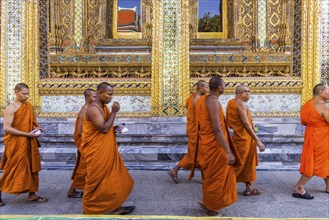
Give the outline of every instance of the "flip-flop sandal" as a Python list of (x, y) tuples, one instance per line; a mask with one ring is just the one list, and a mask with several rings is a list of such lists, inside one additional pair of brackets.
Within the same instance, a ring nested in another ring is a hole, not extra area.
[(261, 194), (260, 190), (259, 190), (255, 188), (251, 189), (253, 190), (245, 190), (243, 193), (244, 197), (245, 196), (260, 195)]
[(120, 207), (113, 211), (106, 214), (115, 215), (125, 215), (130, 213), (134, 211), (136, 207), (134, 206), (127, 206), (123, 207)]
[(82, 198), (83, 196), (83, 192), (79, 191), (75, 191), (73, 195), (69, 195), (68, 193), (67, 197), (70, 198)]
[(29, 199), (26, 201), (31, 202), (44, 203), (49, 201), (47, 199), (40, 196), (36, 196), (34, 199), (30, 200)]
[(292, 196), (296, 198), (307, 199), (309, 200), (314, 199), (314, 196), (310, 195), (309, 193), (305, 192), (303, 195), (299, 193), (293, 193)]
[(178, 181), (177, 175), (174, 174), (172, 170), (170, 170), (167, 172), (168, 174), (177, 185)]

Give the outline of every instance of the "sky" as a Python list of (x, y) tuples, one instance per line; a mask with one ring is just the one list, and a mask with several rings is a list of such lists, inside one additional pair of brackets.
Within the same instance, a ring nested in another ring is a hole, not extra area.
[(210, 16), (212, 17), (216, 14), (220, 14), (219, 9), (219, 4), (221, 0), (199, 0), (199, 18), (201, 18), (203, 17), (205, 13), (210, 12)]
[(127, 8), (132, 8), (136, 6), (137, 6), (139, 15), (140, 13), (140, 2), (142, 1), (138, 0), (118, 0), (118, 4), (120, 7)]

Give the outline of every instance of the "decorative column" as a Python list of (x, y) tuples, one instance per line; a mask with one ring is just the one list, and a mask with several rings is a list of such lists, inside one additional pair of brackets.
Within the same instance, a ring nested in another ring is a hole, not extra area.
[(1, 71), (0, 75), (1, 93), (0, 95), (1, 99), (1, 108), (6, 107), (10, 101), (14, 100), (14, 88), (16, 84), (22, 81), (23, 55), (22, 47), (23, 47), (22, 39), (23, 19), (24, 10), (23, 6), (22, 1), (18, 0), (2, 0), (1, 11), (2, 9), (1, 18)]
[(321, 65), (321, 77), (320, 81), (329, 85), (329, 22), (328, 24), (329, 18), (329, 0), (322, 0), (322, 4), (321, 27), (321, 40), (322, 38), (321, 47), (321, 58), (322, 56)]
[(304, 103), (313, 97), (312, 90), (315, 85), (320, 82), (320, 29), (321, 7), (321, 0), (303, 0), (302, 3), (302, 77), (303, 81), (302, 102)]
[(188, 0), (153, 0), (153, 13), (152, 48), (152, 94), (151, 96), (152, 114), (162, 116), (181, 116), (186, 113), (185, 106), (185, 101), (189, 93), (189, 32), (188, 23), (189, 19), (188, 12)]

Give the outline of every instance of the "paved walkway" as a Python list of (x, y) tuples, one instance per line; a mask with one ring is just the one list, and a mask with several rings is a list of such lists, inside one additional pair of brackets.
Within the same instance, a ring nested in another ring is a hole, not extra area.
[[(324, 193), (325, 185), (323, 180), (316, 177), (312, 179), (306, 188), (308, 192), (315, 196), (315, 200), (305, 200), (293, 198), (291, 195), (293, 191), (293, 186), (299, 178), (299, 173), (296, 171), (258, 171), (258, 179), (254, 185), (262, 191), (261, 196), (246, 197), (242, 195), (244, 188), (244, 184), (238, 184), (239, 198), (236, 203), (222, 210), (221, 213), (229, 217), (275, 218), (329, 218), (329, 194)], [(187, 181), (188, 172), (179, 172), (180, 184), (174, 184), (165, 171), (130, 171), (135, 181), (135, 187), (127, 203), (134, 203), (137, 208), (132, 214), (136, 216), (138, 215), (177, 216), (185, 216), (186, 220), (190, 216), (203, 216), (203, 210), (198, 206), (197, 201), (201, 199), (202, 194), (200, 180), (200, 173), (197, 172), (195, 177), (191, 182)], [(6, 206), (0, 208), (0, 219), (8, 217), (3, 215), (39, 215), (82, 214), (82, 206), (81, 199), (70, 199), (66, 197), (66, 193), (70, 184), (71, 171), (55, 170), (57, 171), (43, 170), (40, 174), (40, 187), (39, 194), (48, 198), (50, 202), (42, 204), (38, 204), (26, 202), (26, 194), (15, 196), (3, 194), (3, 199), (6, 203)], [(169, 217), (173, 219), (178, 217)]]

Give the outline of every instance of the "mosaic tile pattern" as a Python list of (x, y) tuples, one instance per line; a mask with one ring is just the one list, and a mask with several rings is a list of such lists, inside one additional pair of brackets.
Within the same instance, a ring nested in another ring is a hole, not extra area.
[(79, 47), (82, 46), (80, 45), (82, 38), (82, 25), (83, 7), (83, 1), (80, 0), (80, 1), (75, 0), (74, 2), (75, 6), (74, 21), (74, 38), (78, 48)]
[(266, 33), (266, 0), (258, 0), (258, 39), (260, 44), (259, 46), (263, 48), (265, 47)]
[(163, 50), (163, 66), (162, 89), (162, 95), (163, 99), (162, 102), (164, 106), (178, 106), (178, 91), (179, 75), (178, 62), (179, 58), (178, 47), (178, 26), (177, 22), (178, 16), (178, 0), (163, 0), (163, 40), (162, 38), (163, 44), (162, 46)]
[[(296, 94), (297, 95), (285, 94), (276, 94), (278, 95), (272, 94), (260, 95), (256, 94), (258, 95), (251, 95), (251, 97), (247, 104), (248, 107), (251, 112), (293, 112), (300, 111), (301, 103), (301, 96)], [(236, 96), (234, 95), (224, 95), (219, 98), (219, 100), (222, 105), (224, 110), (226, 110), (226, 106), (228, 101)]]
[[(84, 100), (83, 96), (42, 96), (42, 112), (78, 112), (83, 104), (84, 104)], [(150, 96), (115, 96), (112, 101), (119, 101), (121, 108), (120, 112), (146, 112), (150, 111), (151, 107), (150, 102)], [(110, 102), (109, 107), (112, 105)]]
[(48, 64), (48, 32), (49, 26), (48, 28), (49, 5), (49, 1), (47, 0), (39, 0), (39, 36), (40, 34), (39, 43), (39, 55), (40, 67), (39, 65), (40, 71), (40, 78), (44, 78), (48, 76), (49, 67)]
[(23, 50), (22, 45), (22, 32), (23, 28), (22, 13), (22, 2), (17, 0), (7, 0), (6, 7), (7, 16), (6, 39), (6, 51), (7, 49), (6, 58), (6, 82), (7, 88), (6, 99), (9, 102), (14, 99), (14, 88), (16, 84), (21, 82), (22, 78), (21, 79), (22, 71), (22, 55), (23, 57), (22, 50)]
[(321, 22), (321, 49), (321, 82), (329, 85), (329, 0), (322, 0), (322, 12), (321, 17), (322, 15)]
[(293, 67), (293, 76), (301, 76), (301, 53), (302, 55), (301, 46), (301, 36), (302, 12), (302, 1), (300, 0), (294, 0), (294, 19), (293, 38), (293, 63), (292, 61)]

